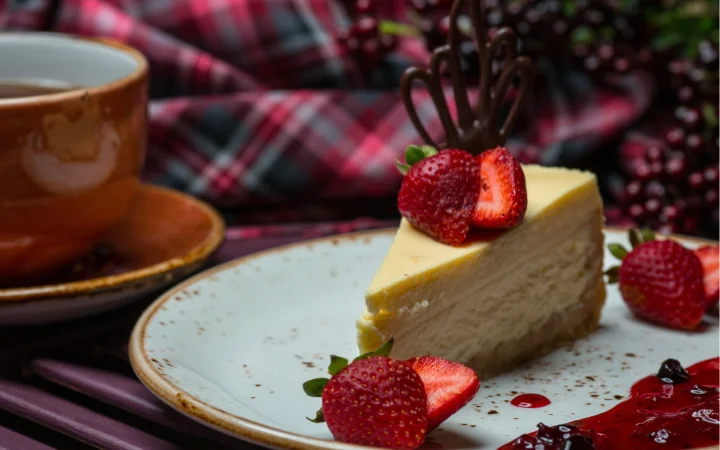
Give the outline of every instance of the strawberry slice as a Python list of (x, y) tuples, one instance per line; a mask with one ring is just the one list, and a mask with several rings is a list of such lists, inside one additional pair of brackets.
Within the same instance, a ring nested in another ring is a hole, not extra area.
[(477, 198), (480, 181), (479, 176), (479, 168), (474, 157), (468, 153), (460, 150), (448, 149), (412, 164), (404, 178), (398, 196), (398, 208), (403, 217), (416, 228), (424, 232), (438, 241), (451, 245), (459, 245), (465, 240), (471, 224), (473, 211)]
[(431, 356), (416, 357), (406, 361), (420, 376), (425, 387), (428, 405), (428, 432), (435, 428), (468, 403), (478, 391), (481, 382), (473, 370), (459, 363), (449, 361), (442, 358)]
[(710, 309), (718, 302), (720, 295), (720, 247), (716, 245), (714, 246), (704, 246), (695, 250), (695, 254), (697, 255), (701, 262), (703, 270), (703, 280), (706, 297), (706, 309)]
[(511, 228), (519, 224), (524, 217), (527, 207), (527, 194), (525, 178), (519, 162), (504, 148), (500, 147), (483, 152), (476, 157), (480, 167), (480, 188), (478, 200), (473, 215), (473, 226), (481, 228)]

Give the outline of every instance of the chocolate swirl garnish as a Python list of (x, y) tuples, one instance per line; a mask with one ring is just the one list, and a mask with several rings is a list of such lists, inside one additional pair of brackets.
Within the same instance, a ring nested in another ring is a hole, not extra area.
[[(406, 109), (415, 128), (427, 144), (440, 148), (457, 148), (476, 154), (490, 148), (503, 145), (510, 130), (518, 116), (532, 78), (532, 65), (530, 59), (524, 56), (517, 56), (517, 37), (509, 27), (500, 28), (492, 37), (488, 39), (483, 0), (455, 0), (451, 11), (448, 44), (435, 49), (432, 55), (429, 70), (412, 67), (407, 69), (401, 80), (401, 95)], [(479, 92), (475, 112), (472, 109), (468, 95), (468, 85), (461, 69), (459, 17), (461, 8), (467, 5), (473, 30), (473, 35), (479, 58)], [(445, 133), (445, 142), (437, 145), (421, 122), (411, 96), (411, 88), (414, 81), (419, 81), (426, 86), (437, 111)], [(454, 123), (443, 89), (441, 71), (444, 62), (448, 67), (457, 110), (458, 124)], [(519, 88), (504, 122), (500, 125), (501, 106), (515, 77), (519, 78)], [(499, 50), (503, 51), (504, 59), (502, 70), (493, 86), (493, 59)]]

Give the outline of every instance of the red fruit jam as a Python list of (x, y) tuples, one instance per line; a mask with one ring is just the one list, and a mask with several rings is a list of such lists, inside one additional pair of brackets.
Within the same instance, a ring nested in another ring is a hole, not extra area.
[(542, 395), (538, 394), (530, 393), (521, 394), (512, 399), (510, 403), (514, 406), (522, 408), (541, 408), (550, 404), (551, 402), (548, 398)]
[(668, 360), (663, 363), (658, 374), (644, 378), (632, 386), (629, 398), (604, 413), (567, 424), (549, 427), (539, 423), (537, 432), (524, 435), (505, 445), (499, 450), (607, 450), (622, 449), (645, 450), (678, 450), (710, 446), (719, 444), (719, 398), (720, 358), (713, 358), (683, 369), (676, 360)]

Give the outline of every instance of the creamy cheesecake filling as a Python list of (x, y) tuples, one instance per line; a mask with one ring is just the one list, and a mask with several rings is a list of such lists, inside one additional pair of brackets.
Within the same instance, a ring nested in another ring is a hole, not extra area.
[(390, 327), (380, 322), (373, 323), (380, 342), (394, 335), (396, 342), (392, 356), (403, 358), (426, 354), (441, 355), (449, 359), (466, 363), (479, 356), (497, 354), (497, 347), (506, 342), (520, 341), (526, 334), (533, 334), (560, 313), (572, 315), (575, 309), (586, 309), (586, 305), (578, 301), (592, 286), (597, 277), (596, 262), (589, 259), (588, 255), (597, 256), (590, 237), (590, 228), (581, 227), (568, 234), (550, 250), (541, 254), (532, 254), (533, 264), (527, 267), (520, 280), (517, 276), (520, 265), (513, 265), (512, 275), (506, 278), (518, 282), (506, 281), (494, 287), (497, 278), (470, 290), (456, 291), (449, 288), (445, 292), (447, 297), (453, 297), (456, 301), (449, 303), (425, 302), (425, 306), (396, 312)]
[[(435, 298), (422, 299), (410, 307), (403, 307), (393, 312), (380, 310), (377, 314), (366, 313), (358, 324), (362, 352), (372, 350), (391, 336), (395, 337), (393, 356), (404, 358), (425, 354), (442, 355), (447, 358), (466, 363), (476, 355), (477, 348), (491, 354), (499, 343), (516, 340), (527, 333), (532, 333), (558, 313), (571, 313), (573, 309), (586, 308), (579, 300), (601, 276), (602, 253), (592, 239), (593, 219), (588, 218), (572, 230), (563, 230), (562, 239), (546, 240), (550, 245), (543, 245), (540, 252), (526, 252), (523, 256), (509, 259), (501, 271), (482, 283), (473, 284), (471, 288), (466, 288), (469, 276), (483, 276), (479, 266), (476, 274), (465, 273), (457, 277), (448, 275), (441, 283), (434, 283)], [(514, 250), (523, 251), (524, 244)]]
[[(512, 351), (511, 342), (535, 339), (523, 348), (539, 351), (553, 346), (556, 342), (585, 334), (595, 327), (604, 296), (602, 280), (602, 205), (594, 182), (578, 185), (573, 193), (535, 211), (521, 226), (467, 252), (458, 254), (433, 268), (409, 275), (379, 289), (369, 288), (366, 304), (366, 312), (358, 322), (358, 341), (361, 352), (374, 349), (392, 335), (396, 338), (393, 356), (403, 358), (425, 354), (432, 354), (470, 364), (481, 373), (489, 374), (532, 356)], [(543, 332), (551, 321), (561, 321), (570, 320), (563, 332)]]

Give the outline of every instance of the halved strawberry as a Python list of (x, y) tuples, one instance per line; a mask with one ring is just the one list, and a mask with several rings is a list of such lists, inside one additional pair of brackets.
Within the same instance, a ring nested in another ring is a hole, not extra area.
[(524, 217), (527, 207), (527, 192), (524, 174), (519, 162), (504, 148), (499, 147), (494, 149), (485, 151), (476, 157), (480, 167), (480, 184), (479, 195), (473, 216), (473, 225), (480, 228), (511, 228), (519, 224)]
[(703, 246), (694, 251), (700, 260), (703, 268), (703, 280), (706, 297), (706, 309), (709, 309), (718, 303), (720, 295), (720, 246), (717, 245), (713, 246)]
[(428, 405), (428, 432), (435, 428), (468, 403), (478, 391), (481, 382), (473, 370), (461, 364), (432, 356), (423, 356), (406, 360), (420, 376), (425, 387)]

